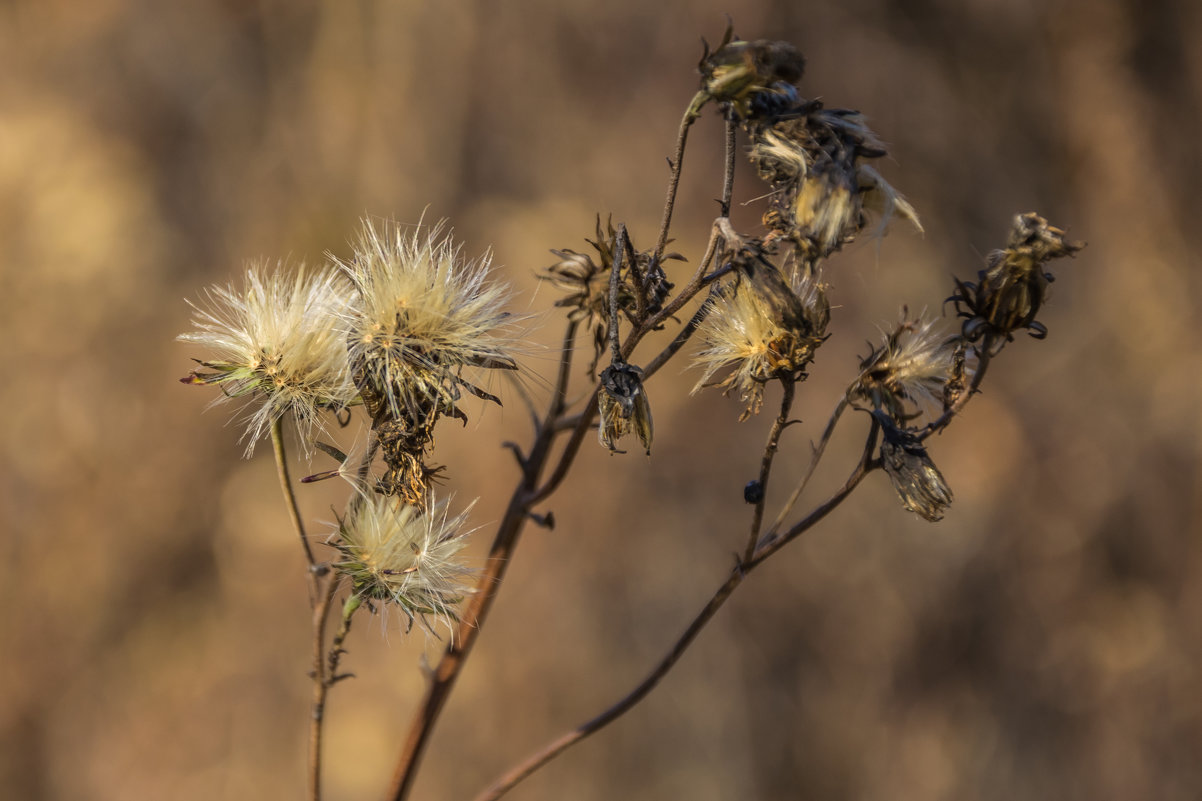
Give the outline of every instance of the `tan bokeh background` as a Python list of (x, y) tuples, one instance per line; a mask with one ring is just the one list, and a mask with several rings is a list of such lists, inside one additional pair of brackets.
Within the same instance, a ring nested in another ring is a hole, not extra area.
[[(994, 367), (984, 393), (931, 451), (957, 492), (948, 518), (933, 526), (903, 511), (880, 474), (826, 522), (751, 578), (647, 703), (516, 790), (519, 799), (1190, 799), (1202, 796), (1202, 542), (1199, 538), (1199, 261), (1189, 240), (1200, 218), (1201, 9), (1191, 1), (855, 0), (841, 4), (676, 2), (155, 2), (42, 0), (0, 8), (0, 509), (3, 618), (0, 640), (0, 795), (14, 799), (253, 799), (302, 797), (309, 643), (302, 556), (287, 525), (267, 447), (244, 462), (226, 409), (201, 414), (212, 393), (176, 384), (198, 354), (173, 338), (190, 325), (184, 298), (237, 277), (246, 260), (345, 253), (362, 214), (408, 221), (449, 217), (471, 254), (491, 247), (540, 343), (560, 336), (551, 293), (534, 279), (555, 246), (582, 249), (598, 212), (626, 222), (643, 248), (653, 241), (676, 124), (695, 86), (701, 36), (717, 41), (730, 11), (742, 36), (790, 39), (810, 58), (804, 93), (865, 111), (893, 151), (882, 171), (923, 213), (925, 237), (898, 227), (879, 244), (861, 243), (834, 259), (835, 335), (820, 354), (781, 455), (781, 481), (794, 479), (865, 342), (905, 304), (938, 312), (953, 273), (970, 278), (1018, 211), (1037, 210), (1090, 245), (1075, 261), (1058, 265), (1045, 343), (1021, 338)], [(551, 508), (559, 526), (527, 531), (491, 620), (436, 733), (415, 798), (468, 798), (519, 756), (606, 706), (637, 681), (721, 581), (747, 526), (740, 489), (754, 473), (768, 420), (737, 423), (737, 404), (715, 395), (686, 396), (694, 378), (679, 360), (649, 386), (657, 423), (654, 457), (610, 457), (591, 442)], [(329, 716), (328, 799), (379, 799), (437, 644), (401, 635), (398, 620), (361, 620), (345, 663), (358, 677), (334, 689)], [(446, 425), (437, 450), (459, 504), (478, 496), (475, 555), (484, 548), (516, 472), (500, 441), (530, 437), (518, 396), (502, 385), (506, 408), (479, 410), (466, 430)], [(677, 245), (695, 264), (719, 194), (719, 122), (710, 112), (693, 136)], [(810, 501), (840, 481), (863, 433), (852, 419)], [(322, 485), (302, 496), (312, 520), (332, 520), (340, 488)], [(762, 191), (745, 168), (737, 190), (744, 201)], [(534, 353), (531, 374), (549, 374), (550, 358)], [(760, 209), (737, 210), (751, 228)]]

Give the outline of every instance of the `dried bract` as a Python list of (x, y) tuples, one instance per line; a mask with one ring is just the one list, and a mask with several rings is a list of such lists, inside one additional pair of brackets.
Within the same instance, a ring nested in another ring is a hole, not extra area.
[(1046, 299), (1048, 287), (1055, 277), (1044, 268), (1051, 259), (1071, 256), (1084, 247), (1084, 243), (1067, 240), (1064, 231), (1049, 225), (1046, 220), (1034, 213), (1025, 213), (1015, 218), (1008, 245), (1005, 249), (994, 251), (988, 256), (986, 269), (978, 272), (978, 283), (956, 281), (957, 291), (948, 300), (954, 303), (959, 316), (965, 318), (962, 330), (964, 338), (973, 343), (984, 338), (996, 349), (1011, 340), (1015, 331), (1026, 328), (1034, 338), (1042, 339), (1048, 332), (1035, 318)]
[(355, 400), (356, 391), (349, 378), (346, 341), (337, 329), (337, 319), (347, 308), (351, 289), (331, 270), (307, 271), (302, 265), (293, 272), (281, 266), (269, 274), (264, 264), (249, 268), (243, 288), (229, 286), (210, 289), (201, 304), (193, 304), (195, 331), (178, 336), (180, 340), (200, 344), (216, 352), (213, 359), (198, 362), (205, 368), (182, 379), (184, 383), (219, 386), (223, 394), (215, 403), (235, 398), (247, 398), (246, 455), (250, 457), (255, 444), (285, 412), (291, 412), (307, 449), (314, 426), (321, 428), (320, 411), (341, 408)]
[(873, 414), (881, 424), (884, 435), (880, 452), (882, 467), (889, 476), (893, 486), (905, 508), (930, 521), (940, 521), (953, 499), (953, 495), (944, 478), (929, 456), (925, 448), (913, 433), (898, 427), (883, 413), (877, 412)]
[(600, 418), (599, 440), (610, 452), (623, 453), (615, 445), (626, 434), (633, 433), (637, 435), (649, 456), (653, 433), (653, 424), (650, 406), (643, 384), (643, 371), (637, 366), (619, 363), (612, 364), (602, 372), (598, 398)]

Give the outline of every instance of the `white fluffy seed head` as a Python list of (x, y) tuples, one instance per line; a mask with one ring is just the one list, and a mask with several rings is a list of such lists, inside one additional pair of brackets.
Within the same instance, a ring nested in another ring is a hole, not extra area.
[(218, 384), (224, 393), (214, 403), (246, 398), (246, 456), (251, 455), (255, 444), (286, 411), (293, 415), (307, 449), (315, 427), (321, 428), (321, 410), (344, 407), (357, 395), (349, 379), (346, 338), (338, 326), (350, 300), (350, 286), (333, 269), (309, 270), (302, 265), (294, 270), (278, 264), (271, 272), (264, 263), (249, 267), (243, 287), (231, 285), (210, 288), (199, 302), (194, 304), (193, 331), (179, 336), (180, 340), (204, 346), (212, 352), (212, 358), (200, 362), (207, 371), (196, 371), (186, 380), (194, 384)]
[(333, 543), (343, 555), (336, 568), (350, 579), (354, 591), (367, 599), (396, 605), (411, 621), (415, 621), (432, 634), (437, 623), (449, 626), (457, 617), (455, 607), (472, 589), (467, 579), (475, 572), (458, 560), (469, 533), (464, 524), (471, 507), (453, 517), (448, 514), (449, 500), (429, 501), (421, 506), (409, 505), (395, 497), (366, 492), (356, 499), (350, 514), (341, 524)]
[(366, 220), (352, 258), (335, 262), (356, 287), (358, 297), (344, 318), (344, 329), (350, 345), (350, 361), (357, 380), (369, 382), (373, 390), (385, 398), (394, 417), (433, 406), (444, 409), (454, 407), (466, 382), (460, 377), (464, 368), (515, 368), (511, 353), (514, 340), (504, 308), (510, 294), (506, 287), (488, 280), (490, 255), (467, 261), (442, 224), (427, 229), (389, 224), (379, 227)]

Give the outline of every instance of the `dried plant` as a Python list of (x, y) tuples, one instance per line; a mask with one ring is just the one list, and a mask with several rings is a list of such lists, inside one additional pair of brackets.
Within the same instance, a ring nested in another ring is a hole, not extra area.
[[(251, 267), (244, 287), (214, 288), (195, 306), (194, 331), (179, 338), (212, 351), (183, 382), (211, 386), (245, 402), (247, 453), (270, 430), (284, 494), (309, 564), (314, 627), (313, 702), (309, 762), (311, 799), (321, 797), (322, 717), (328, 691), (336, 682), (352, 620), (362, 609), (399, 612), (408, 628), (451, 631), (397, 760), (389, 798), (407, 798), (428, 738), (498, 594), (526, 522), (553, 522), (535, 510), (562, 485), (591, 429), (611, 453), (632, 433), (650, 456), (654, 428), (647, 384), (697, 335), (693, 361), (700, 374), (693, 392), (714, 386), (742, 403), (741, 421), (761, 412), (772, 387), (779, 385), (779, 404), (762, 451), (759, 475), (743, 490), (752, 513), (736, 566), (650, 674), (621, 700), (518, 764), (478, 797), (495, 800), (556, 755), (622, 715), (654, 688), (731, 594), (761, 564), (823, 519), (878, 469), (887, 476), (905, 509), (933, 522), (947, 515), (954, 495), (927, 448), (929, 437), (947, 428), (979, 389), (989, 365), (1021, 329), (1043, 339), (1047, 329), (1035, 319), (1046, 300), (1050, 260), (1075, 254), (1082, 247), (1036, 214), (1018, 214), (1005, 247), (990, 254), (975, 282), (956, 280), (948, 302), (963, 324), (947, 331), (938, 319), (903, 313), (862, 360), (812, 449), (809, 466), (769, 524), (765, 518), (772, 474), (799, 385), (832, 331), (829, 258), (866, 231), (878, 234), (895, 215), (919, 225), (915, 209), (869, 164), (886, 150), (859, 112), (829, 108), (803, 96), (804, 57), (787, 42), (736, 40), (729, 29), (719, 46), (702, 54), (700, 89), (686, 107), (671, 164), (669, 191), (655, 248), (638, 250), (624, 225), (597, 220), (591, 253), (560, 247), (544, 277), (561, 295), (566, 322), (551, 392), (526, 449), (513, 445), (519, 475), (482, 569), (461, 562), (469, 507), (435, 495), (433, 483), (443, 468), (429, 463), (438, 424), (446, 417), (465, 421), (473, 403), (501, 403), (479, 383), (488, 371), (516, 371), (522, 347), (505, 308), (511, 293), (489, 274), (489, 257), (468, 261), (443, 225), (406, 227), (365, 222), (351, 256), (314, 271)], [(720, 215), (713, 224), (703, 257), (691, 272), (680, 270), (681, 255), (666, 253), (687, 136), (709, 105), (727, 128)], [(298, 511), (281, 432), (290, 419), (305, 446), (332, 456), (338, 466), (302, 481), (341, 477), (349, 483), (349, 503), (317, 558)], [(848, 409), (864, 412), (864, 447), (840, 488), (802, 513), (794, 511)], [(763, 233), (740, 233), (729, 218), (739, 131), (748, 141), (747, 153), (768, 189)], [(361, 409), (372, 432), (364, 453), (351, 457), (321, 439), (330, 413), (341, 423)], [(647, 334), (665, 328), (676, 334), (658, 354), (639, 351)], [(582, 378), (571, 367), (580, 340), (591, 365)], [(334, 598), (344, 592), (339, 629), (327, 637)]]

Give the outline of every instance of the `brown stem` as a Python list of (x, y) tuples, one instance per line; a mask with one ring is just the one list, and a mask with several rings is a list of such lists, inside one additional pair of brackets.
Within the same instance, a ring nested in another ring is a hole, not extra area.
[(578, 327), (578, 322), (570, 319), (566, 327), (562, 345), (557, 378), (548, 412), (546, 424), (551, 425), (563, 412), (567, 404), (567, 394), (575, 339)]
[(713, 279), (707, 277), (706, 273), (717, 251), (718, 243), (721, 239), (719, 222), (726, 218), (720, 218), (715, 223), (703, 257), (691, 279), (672, 300), (659, 312), (651, 317), (642, 328), (644, 332), (654, 330), (670, 318), (686, 304), (705, 286)]
[(668, 238), (674, 206), (680, 180), (682, 163), (689, 129), (698, 116), (691, 105), (681, 121), (675, 151), (670, 162), (671, 166), (670, 180), (664, 207), (664, 211), (658, 238), (652, 261), (653, 265), (661, 262)]
[(669, 345), (648, 363), (644, 368), (644, 377), (648, 378), (653, 375), (676, 354), (691, 337), (712, 309), (712, 304), (706, 300), (697, 310), (689, 321), (681, 330)]
[(977, 364), (970, 385), (940, 417), (930, 423), (917, 436), (918, 441), (922, 441), (946, 428), (954, 417), (960, 413), (970, 400), (979, 390), (993, 355), (993, 347), (997, 340), (991, 335), (986, 335), (985, 342), (977, 351)]
[(855, 469), (841, 488), (781, 536), (770, 535), (758, 546), (755, 556), (744, 565), (746, 570), (761, 563), (816, 524), (837, 507), (879, 463), (873, 461), (873, 454), (876, 449), (881, 425), (874, 419), (860, 459)]
[(558, 378), (545, 422), (537, 432), (531, 451), (524, 460), (522, 478), (511, 496), (508, 507), (495, 535), (484, 570), (439, 662), (434, 669), (425, 697), (415, 716), (396, 764), (388, 798), (401, 801), (408, 796), (416, 776), (417, 769), (435, 723), (471, 650), (496, 597), (532, 506), (553, 492), (565, 476), (596, 411), (598, 399), (593, 394), (560, 458), (553, 475), (539, 491), (534, 490), (548, 461), (557, 432), (556, 421), (565, 406), (576, 325), (570, 322), (564, 339)]
[(819, 442), (813, 449), (811, 460), (806, 472), (782, 508), (769, 531), (769, 537), (778, 531), (784, 520), (792, 510), (807, 485), (824, 453), (835, 428), (843, 413), (848, 406), (846, 394), (840, 400), (830, 418)]
[(553, 493), (566, 477), (568, 471), (583, 442), (585, 436), (589, 430), (598, 408), (598, 396), (594, 390), (589, 400), (570, 436), (551, 475), (542, 486), (530, 493), (524, 500), (526, 509), (540, 502)]
[[(271, 434), (276, 466), (281, 486), (292, 523), (299, 536), (309, 567), (313, 568), (316, 561), (302, 522), (296, 497), (290, 477), (283, 440), (282, 415), (272, 423)], [(311, 595), (311, 604), (315, 601)]]
[(770, 431), (761, 462), (761, 468), (758, 479), (760, 494), (754, 508), (750, 529), (745, 547), (742, 562), (748, 562), (753, 557), (759, 537), (762, 524), (768, 483), (773, 461), (778, 449), (781, 434), (789, 422), (789, 417), (795, 394), (795, 380), (790, 374), (780, 378), (783, 390), (780, 411)]
[(620, 224), (616, 237), (614, 249), (613, 261), (610, 274), (608, 304), (609, 312), (609, 326), (608, 335), (611, 351), (611, 363), (615, 364), (620, 361), (620, 312), (619, 303), (620, 275), (623, 264), (626, 258), (626, 246), (627, 238), (625, 224)]
[(733, 194), (733, 188), (735, 167), (736, 139), (737, 123), (732, 119), (727, 119), (725, 131), (725, 158), (724, 185), (721, 203), (721, 217), (729, 218)]
[(316, 602), (312, 614), (313, 641), (312, 696), (312, 713), (310, 722), (308, 762), (309, 774), (309, 801), (321, 801), (321, 756), (325, 701), (330, 683), (327, 678), (324, 645), (326, 623), (331, 602), (337, 586), (336, 572), (324, 565), (314, 570)]

